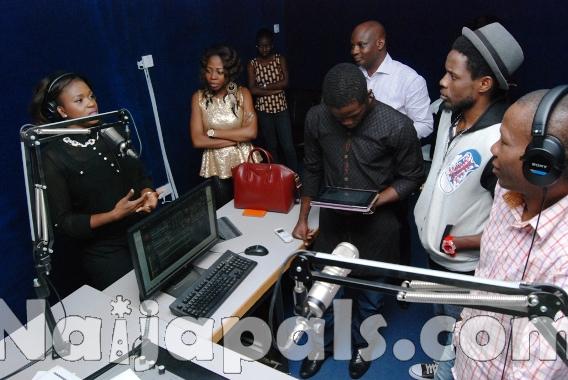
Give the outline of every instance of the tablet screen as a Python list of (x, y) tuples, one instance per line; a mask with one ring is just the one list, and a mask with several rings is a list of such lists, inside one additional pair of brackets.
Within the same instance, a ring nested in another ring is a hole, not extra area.
[(371, 204), (377, 193), (377, 191), (332, 187), (324, 187), (323, 189), (315, 200), (319, 202), (330, 203), (367, 208)]

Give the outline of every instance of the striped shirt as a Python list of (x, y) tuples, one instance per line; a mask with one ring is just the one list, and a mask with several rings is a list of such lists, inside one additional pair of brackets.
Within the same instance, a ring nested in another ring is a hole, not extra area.
[[(548, 283), (564, 289), (568, 289), (568, 195), (542, 211), (533, 247), (530, 247), (538, 215), (527, 221), (521, 219), (524, 207), (524, 202), (519, 194), (508, 192), (497, 185), (495, 192), (495, 199), (489, 220), (484, 229), (481, 244), (480, 260), (476, 270), (476, 277), (531, 283)], [(454, 343), (456, 347), (456, 360), (453, 372), (455, 379), (501, 379), (505, 365), (504, 379), (568, 379), (568, 367), (556, 356), (555, 352), (542, 337), (532, 333), (530, 345), (528, 338), (530, 332), (537, 331), (536, 327), (525, 318), (516, 318), (498, 313), (469, 309), (462, 311), (462, 321), (457, 323), (454, 335)], [(568, 319), (559, 312), (555, 317), (554, 327), (559, 330), (568, 331)], [(506, 361), (504, 357), (512, 330), (512, 335)], [(521, 278), (526, 264), (527, 268), (524, 279)]]

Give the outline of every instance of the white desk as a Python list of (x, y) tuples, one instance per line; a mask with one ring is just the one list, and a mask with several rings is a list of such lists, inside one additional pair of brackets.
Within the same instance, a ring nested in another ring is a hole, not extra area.
[[(292, 252), (296, 250), (302, 245), (301, 241), (296, 239), (288, 244), (279, 239), (274, 232), (275, 228), (282, 227), (291, 233), (298, 219), (300, 206), (296, 204), (288, 214), (268, 212), (263, 218), (243, 216), (241, 209), (235, 209), (232, 201), (217, 211), (218, 217), (226, 216), (241, 231), (242, 235), (236, 238), (218, 244), (207, 254), (195, 263), (198, 267), (207, 268), (218, 258), (220, 254), (228, 250), (238, 253), (243, 252), (246, 247), (257, 244), (265, 246), (270, 252), (265, 256), (246, 256), (258, 262), (257, 266), (252, 271), (212, 316), (214, 320), (213, 341), (218, 342), (222, 337), (223, 332), (221, 322), (222, 318), (235, 316), (242, 317), (269, 289), (276, 281), (283, 266)], [(132, 271), (107, 288), (103, 292), (113, 298), (120, 295), (130, 300), (133, 307), (137, 308), (139, 304), (139, 293), (134, 271)], [(159, 291), (153, 298), (159, 303), (159, 319), (168, 322), (176, 318), (169, 309), (169, 305), (175, 300), (172, 296)], [(309, 225), (313, 228), (318, 226), (319, 208), (312, 208), (309, 219)]]
[[(70, 361), (59, 358), (54, 360), (49, 356), (9, 379), (31, 380), (38, 371), (46, 371), (57, 365), (61, 366), (82, 378), (90, 375), (108, 364), (112, 346), (114, 326), (118, 318), (126, 321), (128, 336), (128, 343), (130, 348), (140, 333), (139, 317), (143, 317), (137, 308), (132, 308), (131, 313), (121, 317), (111, 314), (113, 298), (101, 292), (88, 286), (83, 286), (63, 300), (69, 316), (101, 320), (100, 331), (101, 343), (100, 348), (101, 356), (100, 360), (84, 360)], [(292, 378), (281, 372), (254, 361), (250, 361), (241, 355), (208, 341), (213, 349), (213, 359), (205, 361), (192, 361), (195, 363), (215, 373), (230, 379), (243, 379), (264, 378), (288, 380)], [(6, 338), (4, 342), (0, 341), (6, 348), (6, 359), (0, 366), (0, 379), (29, 362), (10, 338)], [(241, 357), (242, 373), (227, 373), (227, 367), (223, 360), (229, 357)], [(159, 344), (164, 348), (164, 338), (167, 325), (166, 321), (160, 321), (159, 328)], [(52, 308), (56, 321), (63, 316), (61, 307), (57, 304)], [(30, 342), (38, 344), (37, 339)]]
[[(195, 264), (206, 269), (222, 253), (228, 249), (239, 254), (250, 245), (261, 244), (269, 250), (269, 254), (263, 257), (247, 256), (259, 263), (255, 268), (212, 316), (214, 320), (213, 342), (220, 341), (223, 332), (221, 322), (222, 317), (238, 316), (242, 317), (266, 292), (275, 282), (290, 254), (300, 247), (302, 242), (297, 240), (287, 244), (281, 241), (273, 232), (274, 228), (281, 227), (291, 232), (297, 221), (300, 205), (296, 205), (288, 214), (268, 213), (262, 218), (242, 216), (242, 210), (235, 209), (232, 202), (218, 210), (218, 217), (227, 216), (242, 233), (239, 237), (218, 244)], [(61, 359), (54, 360), (49, 356), (16, 375), (10, 379), (32, 379), (36, 372), (48, 370), (56, 365), (60, 365), (81, 377), (87, 376), (108, 364), (112, 340), (113, 328), (117, 317), (111, 314), (111, 303), (119, 295), (130, 301), (131, 313), (124, 316), (128, 326), (128, 339), (130, 346), (140, 333), (139, 319), (142, 315), (139, 310), (140, 305), (138, 288), (134, 272), (132, 271), (101, 292), (88, 286), (83, 286), (63, 300), (67, 310), (67, 315), (100, 318), (102, 325), (101, 331), (102, 359), (98, 361), (68, 361)], [(257, 362), (247, 361), (245, 357), (209, 341), (213, 346), (214, 359), (209, 361), (196, 361), (199, 365), (230, 379), (268, 378), (273, 379), (291, 379), (287, 375)], [(29, 362), (11, 339), (5, 339), (6, 359), (0, 366), (0, 379)], [(170, 312), (169, 305), (175, 300), (170, 295), (160, 292), (154, 298), (159, 304), (160, 347), (165, 347), (164, 338), (166, 327), (176, 316)], [(224, 373), (224, 354), (236, 355), (242, 359), (242, 372), (238, 374)], [(310, 227), (317, 227), (319, 213), (317, 208), (310, 213)], [(58, 303), (52, 309), (57, 321), (63, 316), (62, 310)], [(196, 337), (202, 339), (211, 337)]]

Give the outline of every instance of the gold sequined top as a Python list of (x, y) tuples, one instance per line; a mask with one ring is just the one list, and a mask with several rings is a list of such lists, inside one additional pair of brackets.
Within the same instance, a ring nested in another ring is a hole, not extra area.
[[(244, 97), (240, 87), (236, 93), (236, 97), (227, 96), (223, 99), (216, 97), (206, 99), (202, 90), (198, 91), (198, 101), (203, 122), (204, 132), (211, 128), (215, 130), (241, 128), (243, 124), (244, 114)], [(228, 178), (232, 176), (231, 169), (236, 166), (246, 161), (250, 152), (254, 148), (250, 142), (241, 142), (236, 145), (223, 148), (209, 149), (205, 149), (203, 153), (200, 176), (207, 178), (213, 176), (217, 176), (222, 179)], [(236, 108), (234, 104), (236, 99), (240, 107)], [(234, 107), (236, 114), (232, 112)]]

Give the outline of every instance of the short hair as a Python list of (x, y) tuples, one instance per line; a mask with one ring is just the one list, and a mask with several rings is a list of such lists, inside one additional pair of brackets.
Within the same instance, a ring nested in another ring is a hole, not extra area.
[(329, 70), (324, 79), (322, 89), (322, 96), (324, 104), (330, 107), (337, 108), (343, 107), (354, 101), (356, 101), (361, 104), (365, 101), (368, 95), (367, 84), (364, 76), (360, 69), (355, 65), (350, 63), (340, 63)]
[(491, 68), (481, 54), (475, 47), (471, 41), (462, 35), (455, 40), (452, 46), (452, 50), (455, 50), (467, 57), (467, 67), (471, 75), (472, 79), (478, 79), (485, 76), (490, 76), (493, 80), (493, 86), (490, 95), (493, 98), (503, 95), (506, 91), (499, 88), (499, 83)]
[(226, 45), (216, 45), (208, 48), (201, 57), (201, 77), (202, 85), (206, 88), (207, 83), (205, 79), (205, 74), (208, 61), (212, 56), (219, 56), (222, 62), (225, 76), (226, 83), (231, 82), (236, 82), (242, 70), (241, 61), (235, 49)]
[(79, 80), (83, 82), (92, 90), (93, 88), (88, 79), (84, 76), (73, 72), (57, 71), (40, 80), (40, 81), (35, 87), (33, 93), (32, 100), (29, 107), (29, 112), (34, 123), (41, 124), (49, 123), (53, 121), (48, 114), (47, 105), (50, 102), (54, 102), (58, 105), (58, 98), (65, 87), (75, 80)]
[(270, 30), (266, 28), (262, 28), (258, 30), (256, 35), (256, 39), (257, 43), (260, 39), (264, 38), (268, 38), (272, 43), (274, 39), (274, 33)]

